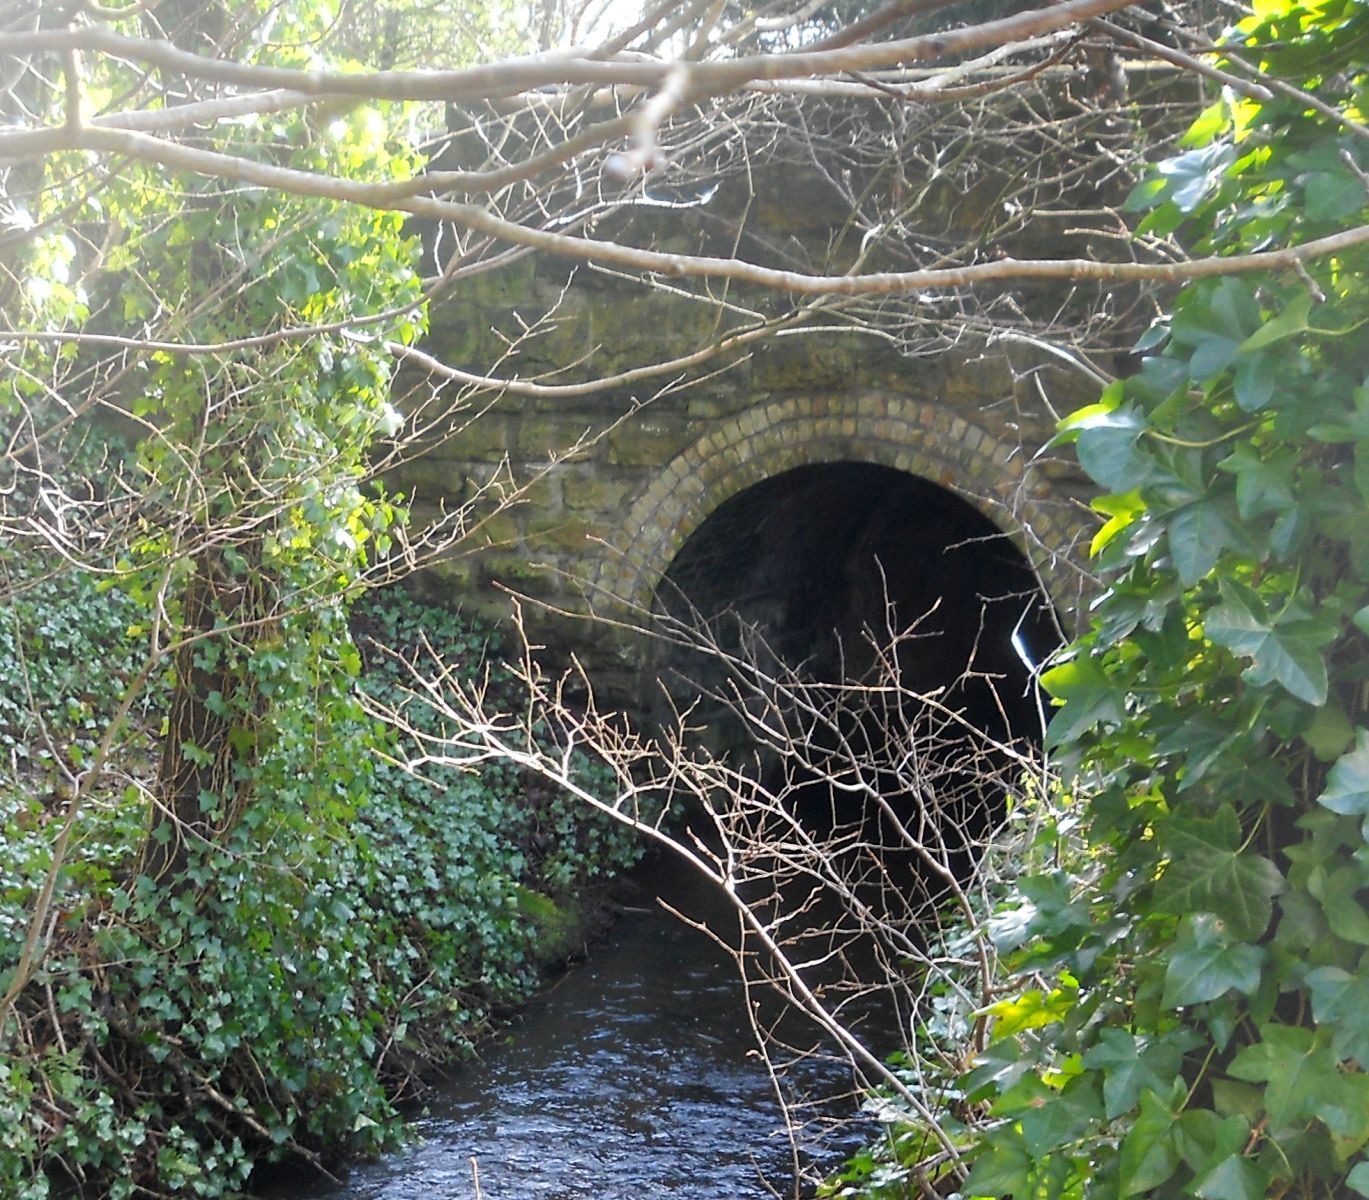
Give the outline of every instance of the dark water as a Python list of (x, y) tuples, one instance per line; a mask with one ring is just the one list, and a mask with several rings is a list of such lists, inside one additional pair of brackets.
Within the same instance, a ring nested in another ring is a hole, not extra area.
[[(732, 1200), (794, 1193), (793, 1152), (770, 1076), (755, 1047), (735, 966), (717, 945), (647, 899), (621, 919), (609, 939), (569, 973), (443, 1088), (415, 1129), (422, 1141), (386, 1159), (354, 1170), (343, 1187), (274, 1193), (282, 1200), (475, 1200), (471, 1158), (475, 1158), (483, 1200), (639, 1200), (676, 1195), (696, 1200)], [(835, 1063), (815, 1058), (791, 1077), (802, 1090), (831, 1097), (850, 1088), (849, 1074)], [(707, 900), (680, 872), (669, 870), (663, 883), (672, 902), (699, 915)], [(837, 1165), (838, 1148), (819, 1151), (819, 1164)], [(850, 1100), (832, 1101), (835, 1110), (850, 1113)], [(723, 927), (725, 912), (708, 914)]]

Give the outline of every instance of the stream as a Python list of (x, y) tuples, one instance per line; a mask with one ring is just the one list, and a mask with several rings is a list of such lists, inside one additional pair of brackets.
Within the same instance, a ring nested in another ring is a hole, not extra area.
[[(686, 1193), (692, 1200), (741, 1200), (793, 1193), (793, 1152), (769, 1074), (755, 1048), (735, 965), (714, 942), (649, 900), (623, 915), (605, 941), (531, 1005), (472, 1061), (442, 1085), (414, 1126), (415, 1142), (404, 1150), (352, 1170), (343, 1185), (270, 1192), (271, 1200), (643, 1200)], [(681, 869), (658, 864), (650, 884), (685, 912), (707, 916), (710, 898)], [(807, 1060), (794, 1081), (806, 1094), (836, 1097), (850, 1090), (850, 1071), (828, 1059)], [(833, 1168), (854, 1144), (822, 1150), (806, 1146), (806, 1159)], [(849, 1114), (852, 1100), (832, 1100), (832, 1111)], [(471, 1160), (478, 1164), (478, 1192)]]

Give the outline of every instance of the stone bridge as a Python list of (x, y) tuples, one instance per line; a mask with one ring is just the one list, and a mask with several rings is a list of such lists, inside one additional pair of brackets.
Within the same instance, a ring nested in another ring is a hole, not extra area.
[[(815, 561), (834, 567), (867, 537), (877, 515), (852, 502), (864, 493), (889, 506), (890, 471), (906, 477), (911, 487), (898, 495), (905, 554), (918, 556), (918, 568), (933, 576), (932, 556), (997, 533), (1034, 570), (1068, 625), (1084, 584), (1077, 564), (1087, 486), (1072, 466), (1042, 452), (1055, 427), (1037, 389), (1041, 381), (1064, 412), (1088, 395), (1054, 367), (982, 349), (909, 363), (855, 335), (811, 335), (756, 347), (742, 363), (694, 387), (652, 396), (653, 389), (614, 389), (577, 398), (506, 395), (457, 416), (451, 436), (404, 470), (397, 482), (413, 494), (419, 519), (483, 486), (521, 489), (510, 507), (485, 517), (455, 553), (425, 573), (420, 586), (429, 595), (487, 615), (507, 615), (510, 591), (550, 605), (551, 613), (529, 605), (540, 640), (580, 654), (603, 690), (625, 699), (639, 694), (644, 660), (635, 640), (567, 613), (637, 620), (658, 604), (658, 590), (689, 544), (747, 544), (768, 521), (776, 536), (753, 553), (775, 559), (768, 571), (748, 551), (739, 562), (713, 546), (709, 598), (725, 603), (764, 590), (767, 576), (812, 572)], [(552, 364), (592, 353), (622, 361), (625, 346), (648, 343), (662, 356), (684, 347), (671, 297), (562, 293), (558, 282), (554, 324), (534, 346)], [(502, 304), (469, 298), (443, 308), (429, 340), (446, 358), (479, 319), (487, 330), (528, 312), (527, 302), (509, 296)], [(741, 528), (725, 514), (767, 484), (770, 498)], [(898, 530), (886, 531), (884, 559), (899, 546)], [(814, 472), (838, 464), (860, 465), (861, 472)], [(805, 546), (802, 526), (820, 543)], [(541, 366), (525, 353), (520, 368)]]
[[(466, 282), (435, 309), (427, 348), (449, 364), (529, 382), (500, 393), (467, 389), (465, 405), (440, 423), (430, 450), (397, 474), (419, 519), (485, 488), (518, 495), (509, 508), (485, 515), (459, 549), (422, 576), (420, 591), (484, 614), (507, 614), (510, 592), (527, 596), (539, 640), (586, 663), (601, 693), (631, 702), (660, 665), (623, 627), (580, 619), (593, 614), (631, 623), (680, 594), (710, 615), (732, 605), (808, 659), (832, 651), (831, 629), (849, 639), (882, 616), (884, 592), (897, 601), (904, 621), (939, 603), (977, 623), (1002, 594), (1022, 595), (1038, 579), (1067, 629), (1087, 584), (1079, 568), (1087, 487), (1073, 465), (1045, 450), (1059, 414), (1095, 399), (1098, 389), (1042, 349), (1023, 342), (963, 339), (932, 354), (907, 355), (881, 337), (838, 326), (756, 340), (689, 366), (684, 361), (728, 328), (728, 310), (660, 281), (647, 287), (581, 266), (532, 255)], [(829, 237), (845, 215), (792, 165), (762, 207), (768, 237), (815, 244)], [(629, 211), (636, 237), (673, 247), (712, 220), (712, 240), (730, 219), (725, 190), (709, 211)], [(631, 371), (676, 357), (679, 368), (649, 377)], [(413, 371), (409, 406), (421, 403), (429, 382)], [(620, 381), (595, 389), (577, 381), (617, 374)], [(1047, 621), (1040, 606), (1025, 622), (1039, 631)], [(1004, 620), (1013, 628), (1024, 621), (1020, 602)], [(449, 402), (462, 385), (450, 382), (442, 395)], [(947, 565), (978, 554), (971, 567)]]

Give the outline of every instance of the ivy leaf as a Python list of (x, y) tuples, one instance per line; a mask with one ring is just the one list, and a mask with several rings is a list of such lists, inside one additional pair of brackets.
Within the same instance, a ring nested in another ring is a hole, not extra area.
[(1315, 1041), (1312, 1031), (1283, 1025), (1265, 1025), (1261, 1031), (1261, 1041), (1242, 1050), (1230, 1064), (1229, 1073), (1237, 1079), (1265, 1083), (1265, 1108), (1271, 1128), (1276, 1132), (1287, 1128), (1298, 1121), (1314, 1116), (1324, 1096), (1333, 1091), (1338, 1075), (1336, 1065), (1329, 1052)]
[(1223, 1117), (1211, 1109), (1200, 1105), (1186, 1108), (1180, 1116), (1176, 1142), (1182, 1160), (1194, 1171), (1195, 1177), (1200, 1177), (1207, 1171), (1230, 1156), (1240, 1154), (1249, 1141), (1251, 1124), (1239, 1116)]
[(1369, 915), (1360, 899), (1360, 894), (1366, 883), (1364, 871), (1358, 864), (1347, 863), (1337, 866), (1318, 865), (1309, 873), (1306, 890), (1320, 902), (1329, 926), (1341, 941), (1369, 947)]
[(1295, 461), (1291, 456), (1264, 453), (1246, 445), (1240, 445), (1218, 465), (1220, 470), (1236, 475), (1236, 501), (1239, 517), (1248, 521), (1261, 515), (1287, 512), (1294, 504), (1293, 479)]
[(1205, 382), (1222, 373), (1236, 357), (1240, 350), (1241, 341), (1236, 338), (1213, 333), (1198, 343), (1195, 347), (1190, 360), (1190, 376), (1196, 382)]
[(1318, 1024), (1331, 1030), (1331, 1050), (1338, 1059), (1354, 1058), (1363, 1070), (1369, 1063), (1369, 978), (1364, 973), (1364, 963), (1362, 959), (1360, 973), (1354, 974), (1332, 965), (1317, 968), (1307, 974), (1306, 984), (1311, 997), (1314, 1018)]
[(963, 1189), (964, 1195), (979, 1196), (1029, 1195), (1030, 1191), (1031, 1162), (1021, 1134), (1014, 1130), (1008, 1129), (992, 1136), (987, 1152), (978, 1157)]
[(1168, 541), (1172, 559), (1180, 580), (1186, 587), (1191, 586), (1206, 576), (1215, 565), (1222, 552), (1232, 540), (1231, 530), (1220, 508), (1213, 501), (1204, 500), (1186, 505), (1173, 513), (1168, 520)]
[(1140, 1113), (1122, 1145), (1120, 1157), (1121, 1179), (1121, 1196), (1126, 1197), (1152, 1190), (1167, 1181), (1177, 1168), (1179, 1157), (1175, 1135), (1179, 1108), (1182, 1104), (1184, 1089), (1180, 1081), (1168, 1102), (1151, 1090), (1144, 1091), (1140, 1098)]
[(1039, 1161), (1058, 1148), (1080, 1139), (1091, 1124), (1097, 1121), (1103, 1112), (1097, 1095), (1089, 1079), (1076, 1079), (1062, 1091), (1043, 1097), (1044, 1102), (1031, 1105), (1019, 1116), (1019, 1124), (1029, 1153)]
[(1250, 995), (1258, 987), (1265, 958), (1265, 950), (1248, 944), (1232, 942), (1219, 919), (1209, 913), (1200, 913), (1192, 917), (1181, 927), (1165, 977), (1163, 1004), (1170, 1008), (1179, 1008), (1216, 999), (1233, 988), (1243, 995)]
[(1121, 495), (1110, 495), (1098, 497), (1091, 503), (1091, 507), (1109, 518), (1099, 529), (1090, 543), (1089, 554), (1094, 558), (1119, 534), (1135, 523), (1146, 510), (1146, 505), (1138, 489)]
[(1303, 179), (1306, 202), (1305, 217), (1311, 221), (1339, 221), (1360, 211), (1365, 204), (1365, 189), (1363, 183), (1346, 169), (1337, 171), (1318, 171), (1310, 173)]
[[(1084, 1066), (1102, 1073), (1105, 1114), (1110, 1121), (1135, 1106), (1141, 1092), (1147, 1088), (1158, 1093), (1163, 1092), (1177, 1071), (1181, 1061), (1179, 1054), (1169, 1047), (1160, 1045), (1148, 1045), (1147, 1039), (1118, 1028), (1104, 1028), (1099, 1035), (1099, 1042), (1082, 1057)], [(1162, 1072), (1170, 1078), (1161, 1078)]]
[(1264, 1200), (1271, 1177), (1267, 1172), (1250, 1159), (1233, 1154), (1197, 1181), (1196, 1195), (1203, 1200)]
[(1361, 1149), (1369, 1139), (1369, 1077), (1360, 1072), (1339, 1072), (1321, 1095), (1316, 1114), (1333, 1134), (1343, 1158)]
[(1253, 661), (1243, 674), (1254, 684), (1276, 682), (1296, 698), (1317, 706), (1325, 703), (1328, 692), (1328, 675), (1322, 647), (1335, 636), (1335, 630), (1322, 622), (1306, 619), (1272, 621), (1264, 614), (1264, 607), (1253, 590), (1222, 580), (1221, 589), (1224, 602), (1211, 610), (1204, 621), (1204, 631), (1211, 641)]
[(1157, 756), (1182, 761), (1182, 772), (1177, 791), (1181, 793), (1201, 782), (1211, 768), (1239, 739), (1239, 733), (1232, 730), (1229, 724), (1210, 714), (1200, 712), (1187, 719), (1168, 732), (1155, 748)]
[(1340, 757), (1328, 772), (1327, 785), (1316, 801), (1336, 814), (1361, 816), (1369, 814), (1369, 730), (1360, 727), (1356, 731), (1354, 748)]
[(1271, 861), (1239, 846), (1240, 826), (1233, 810), (1228, 804), (1210, 821), (1191, 821), (1175, 827), (1170, 834), (1170, 862), (1156, 887), (1156, 910), (1181, 916), (1188, 914), (1214, 914), (1225, 922), (1225, 935), (1240, 941), (1252, 941), (1265, 933), (1272, 915), (1272, 898), (1284, 889), (1284, 878)]
[(1266, 355), (1256, 353), (1240, 357), (1234, 374), (1233, 387), (1237, 403), (1244, 412), (1256, 412), (1266, 407), (1274, 395), (1276, 378)]
[(1346, 1179), (1346, 1185), (1361, 1196), (1369, 1197), (1369, 1162), (1361, 1162), (1352, 1169)]
[(1222, 335), (1235, 339), (1243, 344), (1261, 326), (1262, 314), (1253, 289), (1246, 281), (1235, 275), (1220, 278), (1212, 289), (1208, 303), (1208, 309)]
[(1123, 205), (1124, 211), (1133, 212), (1144, 211), (1170, 201), (1182, 213), (1189, 213), (1199, 205), (1209, 192), (1219, 184), (1226, 168), (1235, 157), (1234, 147), (1228, 141), (1217, 141), (1208, 145), (1182, 153), (1156, 165), (1154, 174), (1143, 180), (1130, 193)]
[(1261, 324), (1260, 328), (1250, 335), (1241, 346), (1242, 353), (1252, 353), (1286, 338), (1304, 333), (1309, 328), (1309, 318), (1314, 298), (1310, 291), (1305, 288), (1298, 291), (1279, 313)]
[(986, 1011), (994, 1017), (993, 1039), (998, 1041), (1028, 1029), (1043, 1027), (1063, 1020), (1075, 1004), (1078, 994), (1076, 988), (1053, 988), (1048, 992), (1038, 989), (1026, 989), (1019, 995), (991, 1004)]
[(1109, 412), (1093, 414), (1079, 429), (1076, 451), (1081, 467), (1101, 486), (1111, 493), (1121, 494), (1139, 487), (1150, 479), (1155, 469), (1154, 459), (1138, 444), (1147, 424), (1145, 419), (1136, 409), (1124, 407)]
[(1338, 705), (1328, 705), (1316, 710), (1312, 721), (1301, 733), (1302, 738), (1312, 750), (1316, 758), (1322, 762), (1334, 762), (1350, 748), (1355, 736), (1355, 730), (1344, 710)]
[(1049, 748), (1074, 740), (1100, 722), (1114, 725), (1121, 724), (1125, 716), (1123, 692), (1105, 673), (1100, 665), (1089, 657), (1077, 657), (1049, 669), (1041, 677), (1041, 684), (1051, 696), (1063, 702), (1063, 707), (1053, 715), (1047, 730), (1046, 743)]
[(1033, 937), (1052, 937), (1072, 928), (1089, 928), (1091, 921), (1087, 900), (1072, 900), (1069, 876), (1060, 870), (1049, 875), (1026, 876), (1019, 881), (1018, 889), (1031, 905), (1030, 932)]

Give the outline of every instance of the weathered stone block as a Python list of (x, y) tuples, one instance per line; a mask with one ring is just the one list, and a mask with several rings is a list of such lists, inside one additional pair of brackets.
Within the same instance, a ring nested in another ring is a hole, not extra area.
[(482, 556), (479, 561), (480, 575), (488, 583), (501, 583), (518, 591), (525, 591), (531, 594), (544, 595), (548, 593), (550, 572), (546, 563), (521, 555), (501, 554)]
[(513, 443), (511, 418), (507, 416), (490, 412), (479, 414), (458, 414), (450, 430), (428, 454), (449, 461), (498, 461), (507, 456)]
[(623, 424), (609, 435), (608, 462), (620, 465), (664, 465), (677, 455), (689, 441), (688, 432), (681, 421), (646, 418), (635, 419)]
[(522, 535), (522, 518), (517, 508), (506, 508), (474, 521), (465, 540), (472, 546), (481, 547), (511, 547), (517, 545)]
[(527, 530), (528, 546), (535, 552), (549, 551), (576, 555), (583, 555), (591, 550), (590, 540), (599, 527), (596, 522), (579, 517), (571, 517), (564, 514), (533, 515), (529, 520)]
[(417, 577), (426, 593), (424, 599), (439, 598), (442, 603), (452, 603), (471, 590), (476, 572), (469, 556), (443, 558), (433, 562)]
[[(577, 414), (563, 415), (547, 413), (526, 417), (519, 423), (516, 441), (517, 458), (526, 463), (548, 462), (552, 457), (561, 458), (582, 444), (584, 449), (576, 450), (569, 461), (602, 458), (605, 452), (601, 433), (607, 421), (598, 422)], [(592, 444), (595, 437), (599, 437), (598, 444)]]
[(567, 509), (576, 512), (612, 513), (623, 507), (632, 485), (631, 481), (622, 477), (608, 468), (602, 468), (603, 475), (581, 472), (563, 475), (562, 482), (564, 504)]

